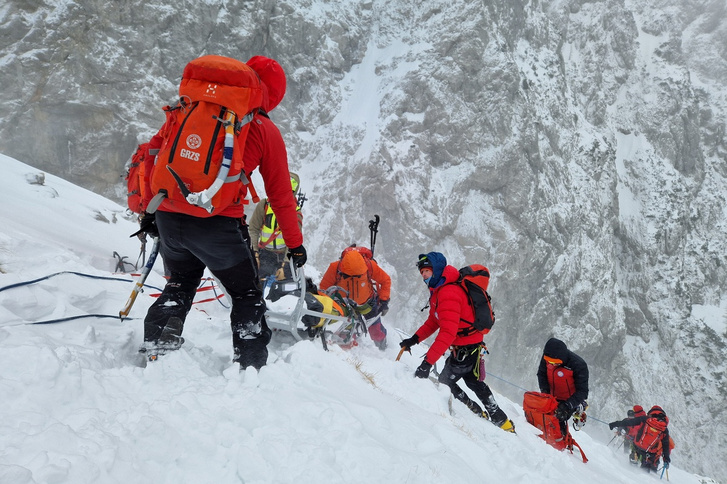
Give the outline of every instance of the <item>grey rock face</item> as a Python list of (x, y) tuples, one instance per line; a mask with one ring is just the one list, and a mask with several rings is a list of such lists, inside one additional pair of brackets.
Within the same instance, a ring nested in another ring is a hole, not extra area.
[[(84, 0), (72, 5), (13, 1), (4, 11), (0, 29), (4, 101), (0, 106), (0, 151), (122, 202), (124, 164), (138, 143), (147, 140), (164, 120), (160, 107), (175, 100), (177, 84), (187, 60), (211, 53), (241, 58), (260, 53), (280, 60), (288, 75), (288, 96), (272, 115), (286, 138), (292, 167), (299, 173), (309, 200), (304, 208), (307, 244), (312, 264), (321, 269), (351, 242), (368, 243), (367, 222), (375, 212), (383, 217), (375, 255), (395, 279), (390, 323), (412, 330), (420, 323), (426, 294), (413, 265), (418, 252), (441, 250), (455, 266), (479, 261), (490, 267), (497, 325), (486, 339), (492, 352), (487, 369), (521, 386), (536, 389), (535, 373), (544, 342), (553, 334), (565, 340), (591, 366), (591, 413), (602, 420), (621, 418), (632, 404), (662, 405), (671, 416), (676, 465), (719, 478), (727, 478), (723, 464), (711, 458), (727, 446), (725, 419), (725, 295), (727, 287), (725, 202), (727, 89), (725, 2), (634, 1), (505, 1), (399, 2), (227, 1), (224, 6), (194, 3), (181, 10), (154, 1), (109, 3)], [(708, 434), (701, 428), (704, 413), (715, 423)], [(521, 394), (492, 385), (518, 402)]]

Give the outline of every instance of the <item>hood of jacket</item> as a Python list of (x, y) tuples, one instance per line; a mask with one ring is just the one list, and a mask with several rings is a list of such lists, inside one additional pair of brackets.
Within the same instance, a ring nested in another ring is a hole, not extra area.
[(367, 273), (368, 267), (362, 255), (357, 250), (351, 250), (342, 255), (339, 272), (351, 276), (359, 276)]
[(564, 363), (568, 361), (569, 357), (569, 350), (564, 342), (556, 338), (550, 338), (546, 343), (543, 354), (551, 358), (558, 359), (564, 362)]
[(429, 252), (425, 254), (419, 254), (419, 259), (426, 256), (432, 266), (432, 270), (433, 274), (428, 284), (429, 288), (434, 288), (444, 283), (442, 276), (444, 270), (447, 265), (446, 257), (441, 252)]
[(261, 81), (263, 89), (263, 110), (267, 113), (273, 110), (282, 100), (286, 91), (286, 77), (282, 68), (278, 62), (267, 57), (261, 56), (255, 56), (248, 60), (246, 64), (254, 70), (258, 75)]

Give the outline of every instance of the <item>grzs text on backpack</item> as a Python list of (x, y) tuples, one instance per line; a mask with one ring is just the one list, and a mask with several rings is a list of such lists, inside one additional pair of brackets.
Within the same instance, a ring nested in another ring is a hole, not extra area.
[(184, 70), (179, 90), (180, 101), (175, 107), (165, 107), (167, 119), (162, 135), (164, 139), (151, 176), (151, 188), (156, 197), (164, 197), (161, 207), (166, 210), (201, 217), (209, 217), (218, 214), (230, 205), (242, 203), (249, 183), (243, 164), (243, 153), (250, 122), (262, 103), (263, 92), (259, 78), (254, 70), (241, 61), (222, 56), (208, 55), (189, 62)]

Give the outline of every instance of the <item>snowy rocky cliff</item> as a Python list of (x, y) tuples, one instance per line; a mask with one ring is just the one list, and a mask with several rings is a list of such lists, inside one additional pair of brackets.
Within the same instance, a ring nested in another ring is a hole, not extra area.
[(0, 108), (0, 151), (117, 200), (124, 200), (123, 166), (138, 142), (145, 141), (164, 120), (160, 107), (173, 101), (185, 62), (206, 53), (246, 59), (258, 53), (278, 59), (289, 75), (288, 95), (272, 115), (286, 138), (292, 168), (300, 173), (306, 194), (305, 229), (311, 264), (321, 270), (350, 242), (368, 243), (367, 221), (376, 213), (382, 218), (375, 256), (395, 279), (390, 320), (412, 331), (420, 320), (426, 294), (413, 265), (417, 253), (440, 249), (456, 265), (481, 261), (493, 270), (492, 292), (498, 323), (486, 340), (490, 348), (489, 371), (519, 385), (536, 389), (535, 371), (543, 344), (551, 334), (563, 338), (591, 367), (591, 413), (604, 421), (622, 417), (631, 404), (662, 405), (670, 415), (679, 466), (727, 480), (722, 454), (727, 446), (727, 375), (725, 178), (727, 174), (727, 6), (724, 0), (491, 1), (243, 1), (166, 3), (158, 1), (12, 1), (0, 8), (0, 74), (5, 96)]

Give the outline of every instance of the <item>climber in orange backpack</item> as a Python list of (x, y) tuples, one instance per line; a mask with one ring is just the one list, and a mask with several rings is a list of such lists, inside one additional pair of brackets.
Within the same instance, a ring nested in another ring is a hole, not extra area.
[(286, 149), (282, 136), (267, 114), (283, 99), (287, 83), (282, 67), (273, 59), (255, 55), (246, 64), (227, 57), (208, 55), (191, 61), (185, 68), (179, 90), (179, 104), (165, 108), (167, 120), (153, 140), (161, 141), (150, 179), (150, 187), (154, 197), (145, 205), (141, 223), (141, 232), (158, 236), (161, 242), (161, 253), (171, 276), (159, 298), (150, 307), (144, 320), (144, 343), (140, 349), (152, 362), (158, 355), (181, 349), (183, 326), (205, 268), (209, 269), (224, 287), (232, 305), (230, 317), (234, 355), (233, 360), (242, 370), (251, 366), (258, 369), (266, 364), (271, 333), (264, 316), (266, 308), (250, 248), (248, 230), (244, 223), (244, 205), (252, 172), (257, 168), (263, 180), (266, 192), (288, 246), (288, 255), (299, 268), (305, 264), (307, 257), (298, 221), (295, 198), (291, 189)]
[(384, 350), (387, 344), (386, 339), (387, 332), (381, 321), (381, 317), (386, 315), (390, 299), (391, 283), (391, 278), (378, 264), (373, 258), (371, 250), (365, 247), (358, 247), (354, 244), (343, 251), (339, 260), (332, 262), (325, 273), (319, 285), (320, 289), (324, 291), (332, 287), (338, 287), (342, 297), (352, 300), (357, 305), (355, 311), (365, 319), (369, 335), (379, 349)]
[(674, 444), (669, 435), (668, 424), (669, 420), (661, 406), (653, 406), (646, 415), (626, 419), (609, 423), (609, 429), (621, 428), (636, 429), (630, 457), (631, 462), (635, 464), (640, 463), (641, 467), (649, 471), (657, 471), (660, 457), (662, 458), (667, 469), (671, 461), (670, 454)]

